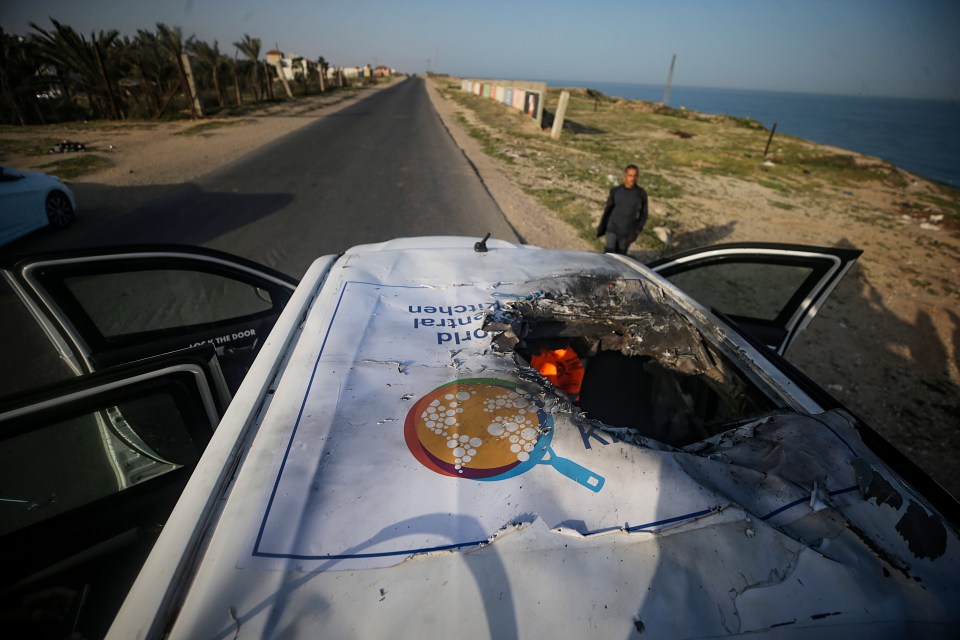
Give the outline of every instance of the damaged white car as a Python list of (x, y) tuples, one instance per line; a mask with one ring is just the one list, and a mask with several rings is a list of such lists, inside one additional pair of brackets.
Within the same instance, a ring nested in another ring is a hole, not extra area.
[[(3, 533), (27, 546), (53, 541), (65, 522), (101, 530), (53, 566), (31, 567), (25, 558), (6, 597), (41, 597), (43, 589), (90, 590), (84, 597), (51, 599), (114, 638), (421, 637), (565, 638), (606, 637), (703, 638), (744, 636), (842, 638), (956, 637), (960, 631), (960, 544), (957, 501), (780, 357), (860, 251), (777, 245), (726, 245), (676, 256), (647, 267), (622, 256), (556, 251), (462, 238), (417, 238), (364, 246), (317, 260), (292, 293), (288, 282), (245, 266), (253, 295), (203, 327), (230, 327), (187, 355), (163, 356), (77, 378), (73, 421), (110, 443), (100, 490), (46, 501), (52, 487), (18, 487), (33, 508)], [(111, 345), (95, 321), (71, 321), (65, 311), (102, 292), (89, 281), (109, 269), (87, 257), (85, 280), (64, 285), (77, 266), (66, 258), (11, 268), (8, 278), (77, 355), (78, 367), (93, 371)], [(48, 395), (28, 406), (0, 406), (4, 438), (25, 450), (44, 430), (27, 419), (58, 404)], [(232, 386), (219, 374), (219, 357), (257, 354), (221, 420)], [(139, 334), (184, 340), (199, 326), (167, 322)], [(230, 274), (211, 252), (192, 255), (205, 273)], [(84, 612), (85, 600), (103, 598), (99, 614)], [(43, 512), (52, 502), (62, 507), (47, 519)], [(128, 571), (121, 561), (147, 556)]]

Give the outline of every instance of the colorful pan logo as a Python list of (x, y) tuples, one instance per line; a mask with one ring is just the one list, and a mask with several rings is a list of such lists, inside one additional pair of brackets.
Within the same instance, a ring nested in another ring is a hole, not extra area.
[(487, 481), (507, 479), (526, 472), (538, 464), (546, 464), (595, 493), (601, 490), (605, 479), (574, 462), (557, 456), (549, 445), (553, 434), (553, 422), (538, 399), (513, 382), (489, 378), (472, 378), (443, 385), (421, 398), (407, 414), (404, 432), (406, 444), (416, 459), (429, 469), (445, 476)]

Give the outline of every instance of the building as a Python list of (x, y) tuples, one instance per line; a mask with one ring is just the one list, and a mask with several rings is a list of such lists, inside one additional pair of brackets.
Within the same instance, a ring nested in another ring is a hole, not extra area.
[(285, 56), (283, 52), (278, 50), (271, 50), (266, 53), (266, 57), (267, 63), (274, 67), (278, 72), (282, 72), (285, 79), (289, 81), (295, 80), (298, 75), (307, 76), (318, 67), (316, 62), (292, 52), (289, 56)]

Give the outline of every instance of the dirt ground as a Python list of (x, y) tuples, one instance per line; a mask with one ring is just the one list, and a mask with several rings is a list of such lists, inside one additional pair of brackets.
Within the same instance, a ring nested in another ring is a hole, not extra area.
[[(78, 122), (55, 125), (21, 127), (0, 125), (0, 164), (26, 170), (39, 170), (69, 177), (70, 163), (91, 156), (98, 158), (97, 169), (66, 180), (71, 184), (97, 183), (112, 186), (173, 185), (181, 184), (227, 164), (264, 145), (338, 111), (364, 97), (389, 85), (383, 84), (371, 87), (350, 88), (271, 105), (241, 117), (214, 117), (201, 120), (114, 122)], [(88, 151), (82, 153), (50, 153), (49, 149), (62, 141), (82, 142)], [(65, 161), (68, 167), (66, 175), (62, 169)]]
[[(934, 184), (906, 173), (901, 186), (857, 181), (847, 185), (826, 185), (787, 200), (772, 186), (728, 176), (707, 174), (692, 165), (660, 172), (682, 188), (683, 195), (670, 199), (651, 198), (652, 223), (666, 226), (672, 234), (670, 245), (644, 244), (633, 254), (642, 261), (683, 248), (720, 242), (770, 241), (858, 247), (865, 253), (786, 357), (909, 456), (956, 496), (960, 494), (960, 366), (960, 237), (949, 217), (941, 222), (936, 211), (913, 204), (938, 193)], [(83, 141), (91, 154), (106, 160), (99, 170), (71, 179), (73, 185), (176, 185), (223, 166), (264, 145), (351, 104), (373, 88), (299, 100), (242, 117), (166, 123), (102, 123), (0, 128), (0, 164), (56, 172), (49, 163), (68, 157), (46, 153), (46, 148), (63, 139)], [(573, 181), (540, 155), (510, 152), (524, 147), (522, 138), (493, 154), (476, 131), (486, 126), (470, 109), (442, 97), (432, 82), (426, 84), (440, 117), (524, 242), (548, 248), (598, 249), (597, 244), (529, 192), (543, 184), (581, 194), (592, 207), (587, 226), (596, 222), (605, 193), (595, 181)], [(622, 163), (596, 169), (616, 180)], [(130, 210), (143, 203), (109, 203), (113, 208)], [(530, 122), (527, 140), (544, 136)], [(861, 165), (879, 161), (854, 154)]]

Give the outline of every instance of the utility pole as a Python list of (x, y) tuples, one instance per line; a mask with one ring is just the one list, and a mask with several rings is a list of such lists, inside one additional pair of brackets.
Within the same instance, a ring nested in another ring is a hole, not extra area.
[(665, 92), (662, 105), (668, 105), (674, 69), (676, 58), (676, 54), (673, 54), (668, 76)]
[(777, 124), (778, 123), (774, 122), (767, 141), (763, 155), (764, 158), (766, 158), (773, 138), (777, 128)]

